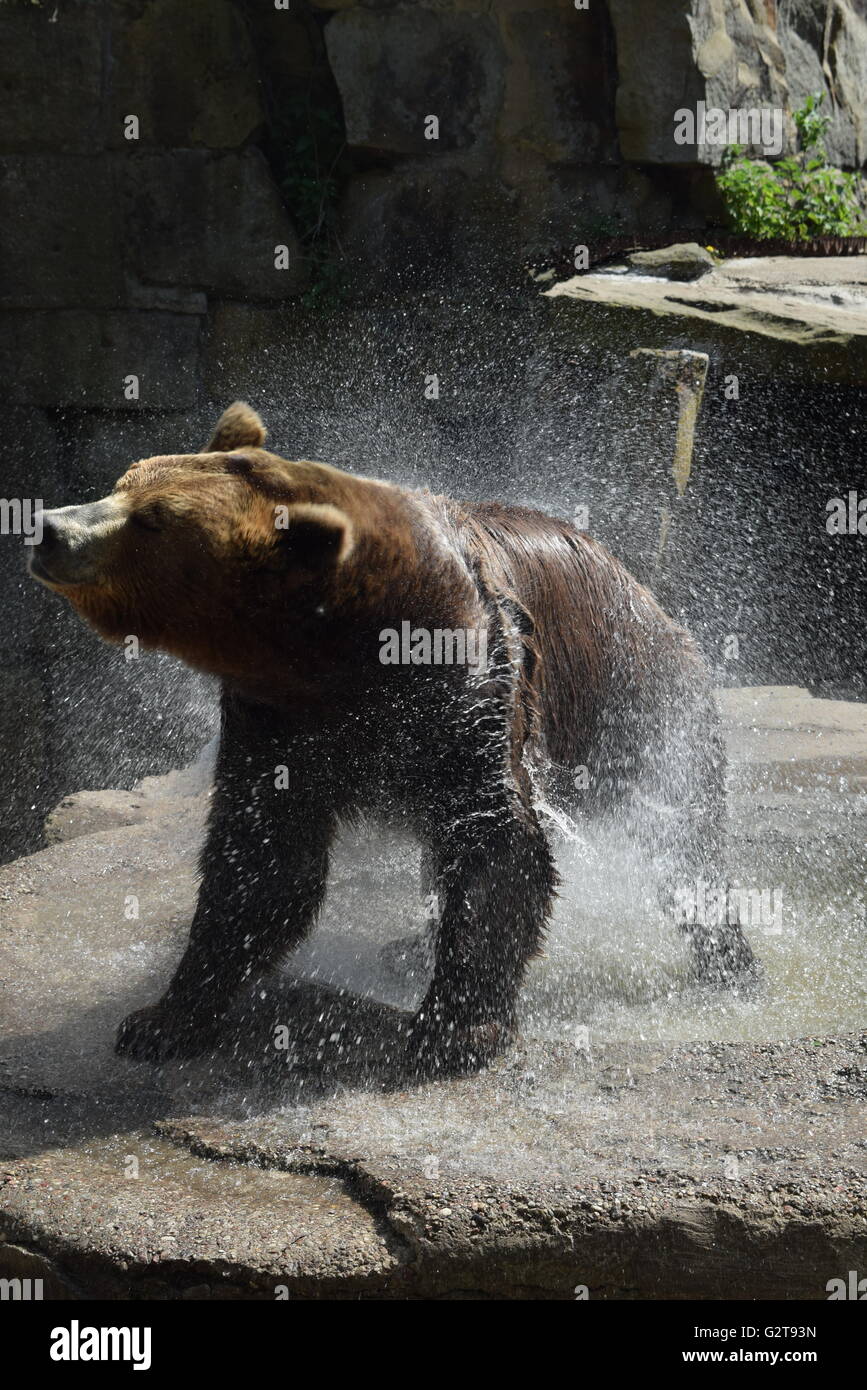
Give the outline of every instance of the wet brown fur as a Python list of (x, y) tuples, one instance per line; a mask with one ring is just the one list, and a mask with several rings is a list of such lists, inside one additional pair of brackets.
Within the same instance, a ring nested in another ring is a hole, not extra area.
[(464, 503), (460, 513), (468, 531), (470, 549), (495, 591), (514, 597), (530, 621), (524, 643), (531, 657), (528, 696), (541, 756), (568, 767), (592, 764), (601, 720), (614, 703), (661, 698), (664, 681), (679, 677), (696, 690), (707, 686), (707, 671), (688, 633), (669, 618), (653, 597), (603, 546), (561, 519), (534, 510), (491, 503)]
[[(223, 415), (204, 453), (141, 460), (121, 477), (113, 495), (124, 521), (106, 540), (98, 582), (55, 587), (110, 641), (131, 634), (221, 678), (223, 725), (209, 835), (202, 857), (202, 885), (188, 949), (162, 1001), (124, 1021), (119, 1050), (154, 1060), (200, 1050), (220, 1038), (228, 1002), (246, 978), (265, 970), (309, 931), (324, 896), (329, 848), (338, 822), (367, 811), (404, 817), (426, 845), (441, 907), (434, 979), (409, 1031), (408, 1048), (420, 1072), (476, 1066), (502, 1047), (514, 1030), (517, 993), (528, 961), (539, 950), (557, 879), (536, 809), (537, 778), (569, 789), (576, 763), (590, 769), (589, 807), (605, 807), (654, 777), (682, 814), (658, 852), (676, 847), (690, 873), (719, 852), (722, 762), (708, 677), (689, 637), (603, 547), (555, 517), (494, 503), (463, 503), (351, 475), (320, 463), (286, 461), (264, 449), (265, 430), (255, 412), (238, 402)], [(484, 629), (488, 637), (489, 671), (381, 664), (380, 633), (406, 620), (420, 628)], [(291, 795), (274, 791), (274, 767), (289, 767)], [(685, 733), (680, 761), (667, 756), (668, 737)], [(286, 508), (287, 529), (275, 528), (275, 508)]]

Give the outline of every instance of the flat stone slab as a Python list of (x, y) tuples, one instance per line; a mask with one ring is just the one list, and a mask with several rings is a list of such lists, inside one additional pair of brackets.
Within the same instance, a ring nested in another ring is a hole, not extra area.
[(731, 349), (745, 335), (762, 340), (754, 346), (766, 355), (773, 344), (789, 362), (814, 372), (823, 372), (831, 379), (863, 385), (867, 382), (867, 256), (802, 258), (773, 256), (728, 260), (692, 283), (635, 273), (627, 267), (582, 274), (553, 285), (544, 296), (562, 305), (581, 304), (672, 319), (673, 325), (691, 333), (699, 346), (722, 344)]
[[(549, 1007), (569, 946), (556, 923), (548, 959), (533, 969), (519, 1044), (481, 1075), (417, 1086), (400, 1073), (400, 1040), (424, 965), (389, 978), (380, 947), (413, 926), (388, 884), (414, 861), (378, 859), (376, 834), (335, 866), (333, 894), (356, 904), (348, 933), (326, 916), (319, 935), (258, 993), (239, 1003), (222, 1052), (157, 1069), (116, 1058), (110, 1047), (119, 1018), (157, 993), (181, 946), (195, 899), (194, 863), (207, 802), (207, 768), (151, 782), (129, 795), (129, 823), (86, 834), (67, 805), (67, 839), (0, 871), (0, 1277), (43, 1277), (47, 1297), (172, 1298), (571, 1298), (580, 1284), (595, 1298), (825, 1298), (827, 1281), (867, 1265), (867, 1034), (854, 1027), (792, 1036), (778, 1005), (768, 1012), (781, 1035), (755, 1036), (763, 1000), (685, 996), (675, 959), (644, 998), (645, 959), (619, 982), (625, 996), (594, 1014), (589, 996), (616, 967), (616, 952), (578, 976), (572, 1014)], [(867, 706), (812, 698), (799, 688), (720, 691), (732, 766), (733, 854), (791, 858), (791, 882), (829, 870), (863, 887)], [(758, 941), (776, 991), (787, 969), (797, 975), (791, 1007), (799, 1019), (797, 991), (845, 993), (839, 980), (823, 985), (818, 973), (830, 951), (823, 937), (811, 958), (798, 937)], [(861, 966), (867, 929), (855, 920), (845, 928), (842, 960), (856, 1004), (867, 997)], [(274, 1021), (289, 1025), (290, 1047), (274, 1048)], [(741, 1041), (713, 1040), (714, 1030), (740, 1027)], [(582, 952), (593, 960), (592, 903)]]

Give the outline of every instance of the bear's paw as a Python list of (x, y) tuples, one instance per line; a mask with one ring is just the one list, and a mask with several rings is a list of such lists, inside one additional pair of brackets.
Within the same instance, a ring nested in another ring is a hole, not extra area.
[(115, 1052), (135, 1060), (156, 1063), (178, 1058), (188, 1058), (210, 1049), (216, 1041), (208, 1029), (193, 1024), (189, 1019), (183, 1020), (157, 1003), (131, 1013), (121, 1023), (116, 1036)]
[(410, 1028), (406, 1052), (406, 1070), (419, 1079), (432, 1079), (473, 1073), (486, 1067), (507, 1048), (514, 1036), (514, 1030), (507, 1024), (491, 1021), (476, 1024), (447, 1026), (440, 1023), (435, 1029), (428, 1026), (423, 1019), (416, 1018)]

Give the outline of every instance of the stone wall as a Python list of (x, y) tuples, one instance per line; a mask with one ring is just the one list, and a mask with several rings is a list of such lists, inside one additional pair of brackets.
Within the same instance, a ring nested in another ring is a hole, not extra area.
[[(422, 282), (444, 298), (515, 290), (526, 254), (623, 228), (657, 232), (669, 225), (701, 225), (714, 200), (703, 152), (674, 146), (672, 112), (686, 102), (800, 101), (809, 89), (826, 88), (833, 105), (832, 153), (851, 166), (865, 160), (865, 4), (857, 0), (590, 0), (585, 10), (566, 0), (298, 0), (281, 9), (271, 0), (0, 0), (0, 83), (5, 100), (0, 142), (0, 367), (10, 428), (2, 463), (2, 496), (57, 503), (99, 496), (135, 456), (200, 446), (213, 411), (244, 391), (281, 397), (283, 424), (301, 448), (327, 444), (335, 461), (350, 464), (361, 406), (335, 382), (363, 373), (369, 419), (399, 418), (393, 382), (409, 361), (422, 372), (428, 339), (417, 299)], [(157, 661), (129, 668), (24, 576), (20, 538), (6, 536), (0, 561), (0, 803), (8, 808), (0, 854), (17, 853), (37, 840), (45, 810), (68, 789), (124, 784), (188, 756), (211, 728), (212, 699), (194, 680)], [(532, 352), (508, 294), (484, 312), (455, 313), (447, 329), (454, 361), (451, 404), (443, 401), (436, 428), (444, 451), (459, 455), (470, 430), (487, 431), (492, 455), (514, 423), (515, 397), (492, 400), (491, 382)], [(310, 142), (320, 141), (321, 209), (363, 318), (344, 321), (344, 348), (334, 357), (335, 329), (301, 302), (317, 285), (317, 179), (310, 180)], [(349, 335), (373, 333), (372, 294), (379, 293), (378, 341), (393, 346), (392, 364), (362, 363)], [(438, 140), (424, 138), (429, 116), (439, 120)], [(477, 363), (488, 379), (469, 384)]]
[[(699, 101), (725, 109), (769, 105), (791, 111), (799, 108), (810, 93), (826, 92), (825, 112), (833, 118), (826, 144), (833, 163), (858, 168), (867, 161), (867, 11), (864, 0), (666, 0), (610, 0), (620, 75), (617, 99), (617, 117), (622, 153), (628, 159), (652, 164), (693, 163), (697, 155), (689, 146), (674, 146), (671, 139), (671, 112)], [(719, 160), (719, 149), (699, 151), (700, 162)], [(789, 141), (795, 133), (788, 122)]]
[[(476, 252), (490, 266), (544, 246), (546, 238), (590, 237), (604, 225), (658, 231), (676, 221), (701, 222), (710, 186), (702, 171), (716, 152), (673, 143), (673, 112), (700, 100), (723, 107), (767, 103), (790, 107), (820, 87), (828, 92), (832, 156), (851, 167), (867, 161), (867, 13), (864, 0), (592, 0), (582, 10), (571, 0), (298, 0), (282, 11), (270, 0), (211, 0), (201, 7), (178, 0), (62, 0), (57, 4), (10, 0), (0, 6), (0, 77), (4, 93), (0, 254), (6, 273), (0, 296), (5, 326), (2, 368), (9, 400), (31, 408), (127, 409), (122, 378), (134, 371), (141, 377), (136, 409), (187, 410), (198, 400), (208, 372), (205, 327), (214, 301), (277, 303), (294, 299), (306, 287), (310, 272), (293, 221), (293, 187), (275, 179), (275, 127), (296, 96), (330, 107), (346, 133), (339, 160), (341, 247), (371, 270), (391, 276), (415, 250), (444, 245), (451, 266)], [(439, 121), (438, 139), (425, 138), (430, 115)], [(275, 246), (286, 246), (283, 268), (274, 268)]]
[[(863, 0), (587, 0), (585, 9), (568, 0), (315, 0), (331, 16), (324, 30), (328, 57), (342, 100), (348, 148), (361, 160), (346, 188), (344, 207), (346, 240), (376, 265), (406, 246), (460, 220), (490, 265), (510, 249), (532, 250), (549, 241), (589, 240), (606, 230), (659, 231), (671, 225), (698, 225), (718, 211), (708, 172), (721, 150), (675, 144), (674, 113), (683, 106), (776, 107), (786, 110), (786, 149), (795, 138), (791, 114), (811, 92), (825, 91), (831, 159), (850, 168), (867, 162), (867, 9)], [(432, 114), (440, 120), (439, 140), (425, 140), (424, 118)]]

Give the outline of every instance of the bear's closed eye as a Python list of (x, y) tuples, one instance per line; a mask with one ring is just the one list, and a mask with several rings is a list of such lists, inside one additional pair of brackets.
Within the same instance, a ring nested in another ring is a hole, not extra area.
[(158, 531), (162, 529), (161, 521), (158, 514), (152, 510), (148, 511), (138, 511), (131, 513), (130, 521), (137, 526), (150, 531)]

